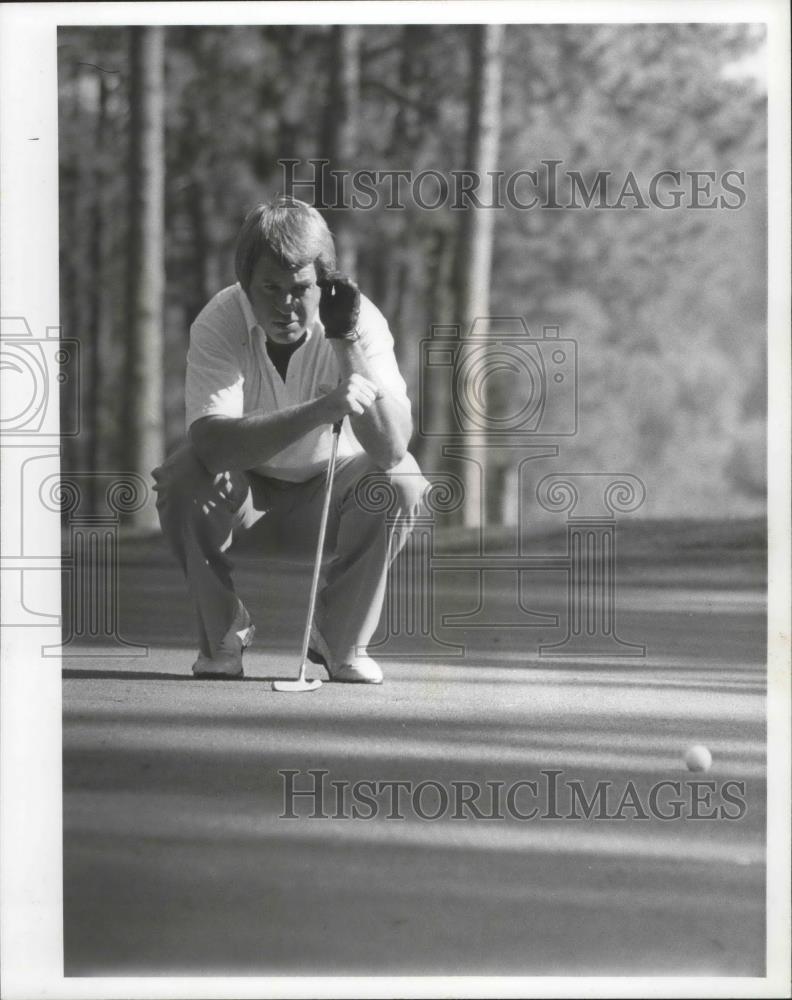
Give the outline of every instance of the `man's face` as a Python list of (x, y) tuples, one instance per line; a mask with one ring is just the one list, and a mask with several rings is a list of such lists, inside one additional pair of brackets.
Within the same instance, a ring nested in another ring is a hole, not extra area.
[(295, 270), (285, 267), (269, 254), (263, 254), (253, 271), (248, 296), (256, 319), (270, 340), (283, 344), (294, 343), (300, 339), (308, 326), (315, 321), (318, 311), (321, 290), (317, 284), (317, 273), (313, 262)]

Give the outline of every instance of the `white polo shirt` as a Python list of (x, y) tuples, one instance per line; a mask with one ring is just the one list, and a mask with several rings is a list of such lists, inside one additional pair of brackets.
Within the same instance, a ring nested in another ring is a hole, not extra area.
[[(186, 425), (188, 429), (195, 420), (208, 415), (221, 415), (236, 418), (258, 411), (273, 412), (314, 399), (337, 385), (342, 375), (332, 345), (327, 341), (319, 318), (308, 328), (306, 342), (292, 354), (284, 383), (266, 351), (266, 336), (257, 322), (246, 294), (238, 283), (222, 290), (209, 301), (191, 326), (186, 375)], [(362, 294), (358, 327), (361, 345), (382, 388), (410, 410), (405, 382), (398, 369), (393, 348), (393, 338), (383, 314)], [(313, 430), (251, 471), (275, 478), (296, 482), (304, 481), (326, 469), (332, 442), (330, 425)], [(339, 442), (338, 457), (349, 457), (364, 450), (351, 429), (349, 420), (345, 420)]]

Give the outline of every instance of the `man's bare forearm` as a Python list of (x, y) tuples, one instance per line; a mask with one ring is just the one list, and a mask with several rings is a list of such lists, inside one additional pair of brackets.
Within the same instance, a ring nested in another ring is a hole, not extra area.
[(204, 417), (194, 422), (189, 429), (189, 438), (202, 461), (211, 472), (243, 471), (260, 465), (319, 426), (329, 422), (331, 417), (324, 397), (271, 413), (257, 412), (238, 418), (215, 415)]
[(360, 374), (376, 386), (380, 394), (376, 401), (361, 415), (349, 415), (352, 429), (366, 452), (380, 467), (387, 469), (398, 463), (406, 453), (412, 431), (412, 421), (409, 408), (395, 398), (377, 379), (376, 369), (371, 366), (360, 343), (335, 340), (332, 342), (343, 375)]

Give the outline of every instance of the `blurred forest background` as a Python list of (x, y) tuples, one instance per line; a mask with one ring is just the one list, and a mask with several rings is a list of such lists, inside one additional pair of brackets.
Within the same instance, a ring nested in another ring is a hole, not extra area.
[[(651, 176), (662, 170), (745, 171), (745, 204), (738, 210), (619, 210), (421, 209), (407, 196), (405, 210), (326, 211), (344, 262), (391, 323), (402, 368), (417, 406), (421, 341), (433, 326), (487, 313), (523, 316), (534, 335), (549, 323), (579, 344), (579, 427), (548, 471), (619, 471), (641, 476), (649, 493), (643, 513), (656, 517), (736, 517), (762, 514), (765, 500), (766, 366), (766, 94), (762, 75), (750, 70), (763, 46), (762, 26), (709, 24), (442, 26), (73, 27), (59, 29), (61, 320), (63, 335), (81, 340), (83, 365), (80, 397), (63, 405), (81, 407), (82, 432), (64, 443), (63, 469), (149, 471), (183, 436), (183, 370), (190, 323), (211, 296), (233, 281), (233, 243), (246, 210), (284, 188), (279, 158), (327, 158), (333, 167), (378, 170), (536, 169), (542, 159), (556, 159), (590, 180), (607, 169), (620, 181), (632, 170), (645, 191)], [(434, 439), (415, 439), (413, 449), (429, 472), (442, 461)], [(493, 496), (488, 518), (513, 520), (517, 496)], [(494, 492), (515, 491), (514, 480), (500, 474)]]

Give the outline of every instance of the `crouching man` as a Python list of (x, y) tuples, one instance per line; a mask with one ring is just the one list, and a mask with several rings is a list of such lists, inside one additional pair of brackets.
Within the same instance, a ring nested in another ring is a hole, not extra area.
[[(234, 590), (226, 552), (263, 518), (279, 525), (278, 532), (309, 551), (317, 536), (334, 423), (343, 418), (327, 533), (329, 562), (317, 602), (309, 656), (325, 666), (332, 681), (382, 683), (382, 671), (365, 649), (379, 622), (389, 565), (407, 539), (427, 485), (407, 447), (412, 432), (410, 404), (393, 352), (393, 340), (384, 317), (350, 280), (336, 274), (333, 238), (318, 211), (291, 197), (280, 197), (249, 212), (238, 238), (235, 263), (238, 282), (216, 294), (191, 325), (186, 382), (187, 442), (153, 472), (161, 525), (184, 571), (197, 614), (200, 652), (192, 671), (198, 677), (241, 677), (243, 652), (254, 634), (250, 616)], [(386, 515), (359, 504), (354, 491), (362, 476), (377, 471), (388, 480), (394, 500)]]

